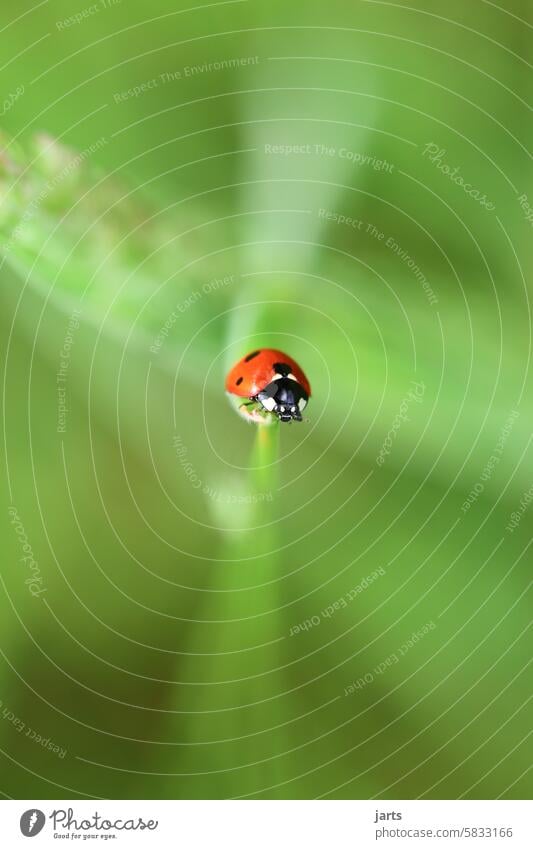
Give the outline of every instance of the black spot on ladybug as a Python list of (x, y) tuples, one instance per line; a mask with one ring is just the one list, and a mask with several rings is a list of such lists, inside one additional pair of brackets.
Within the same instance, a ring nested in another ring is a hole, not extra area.
[(242, 383), (243, 379), (243, 377), (242, 376), (237, 379), (236, 384), (238, 386)]
[(260, 354), (260, 351), (258, 350), (256, 351), (255, 351), (246, 356), (244, 359), (245, 362), (248, 362)]
[(291, 368), (287, 365), (282, 363), (274, 363), (273, 366), (274, 371), (284, 377), (288, 376), (291, 372)]

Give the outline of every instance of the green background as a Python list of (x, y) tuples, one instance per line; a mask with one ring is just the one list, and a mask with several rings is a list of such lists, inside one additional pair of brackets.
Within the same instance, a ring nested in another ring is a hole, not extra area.
[[(164, 0), (101, 3), (69, 27), (63, 21), (91, 4), (3, 3), (0, 19), (2, 107), (0, 169), (1, 309), (3, 429), (0, 619), (1, 793), (12, 798), (527, 798), (530, 794), (530, 640), (531, 509), (523, 499), (531, 486), (531, 226), (518, 198), (533, 200), (530, 143), (532, 8), (526, 0), (451, 2), (233, 2), (198, 5)], [(224, 395), (224, 373), (238, 357), (262, 344), (282, 348), (302, 363), (314, 389), (305, 424), (281, 427), (279, 452), (254, 453), (255, 427), (238, 419)], [(10, 508), (16, 509), (46, 590), (33, 598)], [(58, 372), (69, 333), (65, 430), (58, 433)], [(378, 569), (378, 577), (343, 606), (337, 603)], [(489, 209), (457, 183), (457, 175), (487, 198)], [(434, 626), (400, 655), (401, 645), (430, 622)], [(521, 517), (516, 529), (506, 529), (513, 512)], [(123, 93), (154, 80), (137, 96)], [(389, 453), (376, 462), (390, 432)], [(442, 151), (433, 162), (425, 146)]]

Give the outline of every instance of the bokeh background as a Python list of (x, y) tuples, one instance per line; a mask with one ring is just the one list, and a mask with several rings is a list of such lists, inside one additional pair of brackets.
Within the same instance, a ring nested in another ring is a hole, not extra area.
[[(531, 304), (533, 185), (530, 153), (532, 8), (528, 0), (295, 2), (236, 0), (221, 2), (22, 0), (2, 4), (0, 193), (2, 397), (3, 402), (0, 624), (0, 790), (7, 798), (525, 798), (531, 795), (530, 614), (532, 459)], [(255, 449), (256, 429), (236, 416), (223, 393), (224, 374), (236, 358), (263, 344), (285, 349), (302, 364), (314, 387), (306, 423), (281, 428), (278, 452)]]

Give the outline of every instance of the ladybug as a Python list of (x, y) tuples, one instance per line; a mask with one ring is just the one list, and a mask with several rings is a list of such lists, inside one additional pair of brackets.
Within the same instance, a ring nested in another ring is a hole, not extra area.
[(226, 390), (230, 395), (248, 399), (239, 406), (239, 412), (252, 420), (264, 423), (269, 414), (274, 414), (281, 422), (302, 421), (302, 411), (306, 406), (311, 395), (311, 387), (303, 371), (293, 359), (279, 350), (263, 348), (251, 352), (238, 362), (229, 372), (226, 379)]

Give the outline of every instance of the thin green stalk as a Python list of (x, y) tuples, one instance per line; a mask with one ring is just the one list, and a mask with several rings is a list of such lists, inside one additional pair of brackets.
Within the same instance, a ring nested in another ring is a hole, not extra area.
[[(216, 650), (216, 655), (203, 659), (201, 679), (219, 684), (196, 688), (194, 709), (199, 713), (187, 720), (186, 738), (200, 740), (205, 738), (234, 741), (220, 746), (182, 751), (179, 755), (180, 771), (198, 771), (198, 752), (207, 756), (200, 766), (210, 771), (216, 765), (224, 765), (224, 771), (212, 780), (218, 782), (218, 797), (232, 797), (281, 784), (288, 776), (285, 771), (286, 759), (279, 756), (290, 747), (284, 728), (275, 729), (289, 719), (283, 697), (278, 698), (285, 688), (282, 668), (285, 662), (281, 652), (284, 623), (280, 613), (279, 577), (281, 565), (276, 517), (280, 511), (277, 494), (280, 424), (276, 421), (270, 425), (257, 425), (247, 476), (249, 493), (270, 497), (257, 499), (246, 511), (239, 510), (240, 529), (235, 531), (235, 505), (218, 514), (219, 522), (226, 516), (227, 528), (222, 534), (220, 559), (212, 564), (211, 592), (205, 598), (202, 618), (207, 624), (198, 626), (199, 651)], [(261, 779), (257, 785), (246, 785), (247, 765), (252, 761), (251, 752), (262, 762), (261, 770), (252, 773)], [(199, 674), (196, 661), (189, 677)]]
[[(255, 515), (252, 520), (251, 527), (255, 527), (274, 521), (275, 505), (274, 495), (277, 491), (278, 477), (278, 464), (280, 437), (280, 423), (276, 421), (270, 425), (257, 425), (255, 442), (252, 452), (250, 473), (251, 492), (271, 494), (274, 499), (258, 505), (259, 509), (252, 511)], [(275, 535), (275, 529), (271, 526), (265, 529), (269, 534), (272, 540)], [(276, 548), (273, 544), (270, 548)]]

